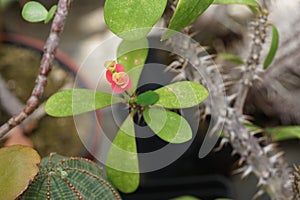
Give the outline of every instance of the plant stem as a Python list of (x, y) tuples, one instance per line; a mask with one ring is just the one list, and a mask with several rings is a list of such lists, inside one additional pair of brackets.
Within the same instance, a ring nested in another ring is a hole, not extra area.
[(47, 79), (50, 72), (52, 68), (52, 65), (55, 55), (59, 42), (61, 33), (62, 33), (66, 18), (68, 13), (68, 9), (71, 2), (71, 0), (59, 0), (58, 5), (57, 11), (53, 20), (49, 36), (44, 47), (44, 53), (41, 61), (39, 73), (34, 83), (36, 83), (31, 95), (27, 101), (27, 105), (25, 107), (22, 112), (12, 117), (4, 124), (0, 128), (0, 138), (4, 137), (8, 132), (10, 130), (14, 127), (18, 125), (28, 117), (34, 110), (38, 108), (40, 100), (44, 92), (44, 88), (46, 87), (47, 83)]
[[(216, 66), (204, 56), (197, 56), (201, 55), (197, 49), (201, 49), (199, 44), (194, 44), (191, 40), (187, 39), (179, 34), (170, 39), (170, 43), (182, 58), (188, 58), (190, 63), (195, 67), (180, 68), (177, 65), (176, 68), (183, 78), (189, 80), (198, 81), (208, 88), (211, 98), (211, 103), (204, 102), (209, 114), (217, 121), (216, 125), (208, 134), (215, 135), (225, 122), (224, 131), (224, 137), (221, 144), (230, 142), (235, 152), (240, 155), (240, 163), (245, 165), (242, 170), (244, 178), (252, 172), (256, 175), (259, 180), (258, 185), (266, 192), (267, 192), (272, 200), (292, 200), (294, 195), (292, 189), (289, 167), (282, 157), (282, 152), (278, 152), (274, 145), (261, 146), (259, 140), (243, 125), (243, 108), (248, 91), (257, 75), (257, 68), (259, 65), (259, 59), (262, 46), (265, 36), (265, 29), (267, 22), (266, 13), (263, 14), (254, 20), (254, 34), (256, 34), (246, 63), (244, 69), (238, 93), (231, 96), (226, 97), (226, 104), (223, 99), (223, 88)], [(234, 105), (230, 106), (233, 99), (235, 99)], [(262, 189), (256, 194), (263, 194)], [(203, 77), (199, 77), (199, 72)], [(184, 60), (181, 64), (183, 67)]]

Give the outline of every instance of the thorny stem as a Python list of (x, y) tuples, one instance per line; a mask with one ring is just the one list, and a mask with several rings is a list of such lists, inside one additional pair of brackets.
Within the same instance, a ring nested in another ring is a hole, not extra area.
[[(217, 116), (215, 128), (210, 131), (213, 134), (217, 134), (218, 128), (217, 126), (225, 122), (224, 135), (221, 144), (230, 142), (235, 152), (241, 156), (239, 164), (246, 164), (241, 170), (243, 173), (242, 177), (245, 177), (252, 172), (257, 176), (259, 180), (258, 184), (264, 191), (268, 193), (272, 200), (292, 200), (294, 195), (291, 186), (290, 170), (282, 157), (282, 152), (278, 152), (274, 145), (261, 146), (259, 140), (243, 125), (243, 106), (245, 102), (245, 98), (251, 85), (257, 74), (257, 68), (259, 65), (259, 59), (262, 46), (265, 36), (265, 26), (267, 22), (266, 13), (262, 11), (262, 15), (257, 18), (254, 23), (254, 37), (249, 56), (246, 64), (243, 68), (242, 82), (239, 86), (241, 87), (236, 95), (226, 97), (227, 104), (222, 99), (222, 84), (219, 84), (219, 77), (215, 66), (205, 56), (201, 56), (197, 50), (198, 44), (193, 44), (192, 40), (187, 40), (180, 38), (171, 39), (170, 42), (174, 49), (180, 50), (180, 55), (184, 58), (189, 58), (189, 62), (197, 68), (190, 67), (178, 70), (179, 65), (175, 66), (179, 73), (178, 77), (182, 77), (186, 79), (200, 82), (208, 88), (211, 98), (211, 105), (204, 102), (210, 116)], [(233, 107), (229, 106), (233, 99), (235, 99), (235, 103)], [(204, 78), (197, 76), (198, 72), (197, 69)], [(263, 194), (261, 189), (256, 196)], [(184, 61), (176, 61), (182, 65)]]
[(68, 13), (68, 9), (71, 2), (71, 0), (59, 0), (56, 14), (53, 20), (49, 36), (44, 47), (44, 53), (41, 61), (39, 73), (34, 83), (36, 83), (31, 95), (27, 101), (27, 105), (25, 107), (22, 112), (12, 117), (4, 124), (0, 128), (0, 138), (4, 137), (8, 132), (10, 130), (14, 127), (18, 125), (26, 119), (34, 110), (38, 108), (39, 102), (43, 94), (45, 88), (47, 84), (47, 78), (52, 68), (52, 65), (59, 42), (61, 33), (62, 33), (66, 18)]
[(250, 53), (245, 65), (245, 72), (242, 77), (241, 80), (243, 80), (239, 89), (234, 106), (238, 115), (242, 115), (243, 113), (243, 107), (249, 90), (252, 85), (254, 79), (256, 74), (257, 66), (259, 65), (260, 55), (262, 50), (262, 46), (265, 42), (266, 36), (266, 30), (267, 18), (268, 14), (267, 11), (263, 10), (262, 9), (262, 13), (254, 23), (254, 34), (251, 48)]

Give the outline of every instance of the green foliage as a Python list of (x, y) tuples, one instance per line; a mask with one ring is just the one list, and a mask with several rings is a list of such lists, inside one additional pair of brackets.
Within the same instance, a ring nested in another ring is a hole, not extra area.
[(270, 64), (271, 64), (274, 58), (278, 48), (279, 38), (279, 33), (275, 25), (271, 24), (272, 30), (272, 40), (270, 48), (266, 58), (263, 65), (265, 70)]
[(256, 7), (260, 6), (259, 5), (256, 0), (213, 0), (215, 1), (212, 3), (216, 4), (240, 4)]
[(109, 94), (96, 91), (89, 90), (83, 89), (76, 89), (72, 90), (64, 90), (57, 93), (51, 96), (46, 103), (45, 108), (46, 113), (52, 116), (60, 117), (71, 116), (98, 109), (101, 108), (112, 105), (112, 104), (119, 103), (123, 101), (122, 99), (116, 96)]
[(189, 124), (184, 118), (177, 114), (173, 112), (167, 110), (156, 108), (148, 108), (143, 112), (143, 116), (148, 126), (162, 139), (168, 142), (173, 143), (181, 143), (189, 141), (192, 137), (192, 132), (191, 128)]
[(213, 0), (200, 0), (202, 1), (196, 0), (179, 0), (174, 15), (173, 15), (169, 25), (168, 28), (172, 30), (169, 30), (163, 35), (162, 40), (166, 40), (167, 39), (176, 33), (176, 31), (180, 31), (184, 28), (189, 25), (196, 19), (212, 4)]
[(208, 91), (201, 85), (197, 83), (189, 81), (180, 81), (182, 82), (178, 82), (165, 86), (154, 91), (155, 92), (159, 95), (159, 100), (154, 104), (167, 108), (185, 108), (192, 107), (197, 105), (203, 101), (208, 97)]
[(0, 195), (1, 193), (0, 199), (7, 200), (13, 200), (23, 192), (28, 186), (38, 172), (38, 165), (40, 162), (40, 157), (36, 151), (32, 148), (19, 145), (14, 146), (6, 147), (0, 149), (0, 191)]
[(149, 43), (147, 38), (141, 38), (141, 39), (133, 41), (129, 41), (123, 40), (118, 47), (117, 52), (117, 61), (124, 66), (124, 70), (127, 72), (130, 77), (132, 81), (132, 87), (130, 91), (130, 94), (134, 92), (136, 88), (145, 63), (147, 58), (148, 52)]
[(272, 141), (281, 141), (291, 139), (300, 139), (300, 126), (282, 126), (263, 128), (256, 125), (250, 124), (244, 124), (249, 130), (255, 132), (261, 130), (266, 136), (271, 137)]
[(70, 157), (70, 158), (61, 156), (56, 154), (50, 154), (50, 156), (43, 159), (40, 168), (39, 172), (29, 187), (22, 196), (21, 199), (26, 200), (34, 200), (47, 199), (48, 195), (52, 199), (79, 199), (80, 196), (83, 199), (101, 199), (105, 200), (120, 199), (118, 192), (113, 187), (105, 178), (101, 169), (94, 163), (84, 158)]
[(140, 105), (152, 105), (158, 101), (159, 97), (160, 96), (156, 93), (152, 91), (147, 91), (147, 92), (140, 94), (136, 99), (136, 103)]
[(38, 2), (32, 1), (28, 1), (24, 6), (22, 10), (22, 16), (26, 21), (34, 23), (35, 22), (39, 22), (44, 21), (44, 23), (47, 23), (53, 18), (57, 8), (57, 6), (55, 5), (48, 11), (43, 5)]
[(112, 182), (118, 189), (124, 193), (129, 193), (134, 192), (137, 188), (139, 184), (139, 169), (137, 151), (134, 128), (133, 120), (131, 116), (128, 116), (126, 120), (125, 120), (113, 141), (112, 145), (107, 156), (106, 165), (106, 171), (109, 177)]
[(289, 139), (300, 139), (300, 126), (277, 126), (279, 127), (267, 128), (265, 129), (265, 133), (269, 135), (271, 135), (272, 140), (275, 141), (281, 141)]
[[(152, 26), (159, 20), (163, 13), (167, 4), (167, 0), (153, 0), (149, 1), (145, 0), (136, 0), (132, 1), (124, 0), (106, 0), (104, 8), (104, 15), (105, 21), (109, 29), (120, 37), (124, 39), (131, 40), (136, 40), (140, 38), (145, 37), (151, 29)], [(132, 31), (129, 34), (128, 31)]]
[(225, 60), (230, 61), (237, 64), (244, 64), (244, 62), (241, 58), (237, 56), (232, 54), (231, 54), (222, 53), (218, 54), (218, 57), (221, 59)]
[(45, 20), (44, 21), (46, 24), (51, 21), (54, 16), (55, 13), (57, 9), (57, 5), (55, 5), (51, 7), (49, 11)]

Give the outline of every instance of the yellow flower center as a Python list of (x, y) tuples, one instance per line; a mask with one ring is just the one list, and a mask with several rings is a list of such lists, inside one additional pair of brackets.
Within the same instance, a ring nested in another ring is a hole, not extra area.
[(128, 75), (124, 72), (120, 72), (118, 73), (114, 73), (112, 76), (112, 78), (113, 82), (114, 82), (119, 86), (122, 88), (125, 88), (128, 84), (130, 80)]

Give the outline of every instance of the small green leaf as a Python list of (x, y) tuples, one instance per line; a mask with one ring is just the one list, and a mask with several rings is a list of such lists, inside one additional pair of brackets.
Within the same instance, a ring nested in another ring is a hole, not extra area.
[(60, 117), (71, 116), (98, 109), (114, 104), (119, 103), (124, 100), (120, 98), (106, 93), (95, 91), (83, 89), (75, 89), (73, 90), (64, 90), (57, 93), (53, 95), (48, 99), (46, 103), (45, 108), (46, 113), (52, 116)]
[(117, 189), (124, 193), (131, 193), (135, 191), (139, 185), (139, 167), (138, 160), (136, 143), (135, 139), (134, 126), (133, 120), (131, 116), (128, 116), (126, 120), (125, 120), (113, 141), (112, 145), (107, 156), (106, 165), (106, 171), (110, 180)]
[(142, 105), (152, 105), (158, 101), (159, 97), (160, 96), (156, 93), (152, 91), (148, 91), (146, 92), (141, 94), (137, 97), (136, 102), (137, 104)]
[(166, 40), (167, 39), (177, 33), (175, 32), (177, 31), (181, 31), (181, 30), (189, 25), (196, 19), (212, 4), (213, 0), (179, 0), (174, 14), (171, 19), (168, 29), (164, 35), (163, 34), (162, 40)]
[(201, 199), (191, 196), (181, 196), (179, 197), (178, 197), (170, 199), (171, 200), (199, 200)]
[(57, 5), (55, 5), (51, 7), (45, 20), (44, 21), (45, 25), (46, 24), (51, 21), (54, 16), (55, 13), (57, 9)]
[(217, 4), (241, 4), (251, 6), (258, 7), (259, 5), (256, 0), (214, 0), (214, 2), (212, 3)]
[(203, 101), (208, 97), (208, 91), (201, 85), (195, 82), (187, 81), (183, 81), (181, 82), (176, 82), (176, 83), (165, 86), (154, 91), (155, 92), (159, 95), (159, 100), (154, 104), (167, 108), (185, 108), (192, 107), (197, 105)]
[(271, 64), (274, 58), (278, 48), (279, 38), (279, 34), (277, 28), (276, 29), (275, 25), (271, 24), (272, 28), (272, 40), (270, 48), (266, 58), (263, 65), (265, 70), (270, 64)]
[(218, 57), (224, 60), (230, 61), (237, 64), (244, 64), (244, 62), (241, 58), (237, 56), (232, 54), (221, 53), (217, 55), (219, 56)]
[(1, 193), (0, 199), (7, 200), (13, 200), (23, 192), (28, 186), (38, 172), (38, 165), (41, 161), (40, 157), (36, 151), (32, 148), (19, 145), (14, 146), (6, 147), (0, 149), (0, 195)]
[(39, 2), (29, 1), (24, 6), (22, 12), (22, 16), (26, 21), (31, 22), (39, 22), (43, 21), (47, 18), (48, 12), (46, 8), (41, 4)]
[(296, 138), (300, 139), (300, 126), (280, 126), (272, 128), (267, 128), (265, 129), (265, 133), (270, 134), (274, 142), (275, 141), (279, 141), (291, 139), (296, 139)]
[(148, 52), (149, 43), (147, 38), (142, 38), (142, 39), (134, 41), (129, 41), (123, 40), (120, 44), (117, 51), (117, 61), (124, 66), (124, 70), (127, 72), (130, 77), (132, 81), (132, 86), (129, 92), (132, 93), (136, 90), (140, 76), (147, 58)]
[(104, 15), (105, 21), (109, 29), (120, 37), (124, 39), (131, 40), (136, 40), (140, 38), (145, 37), (151, 29), (152, 26), (159, 20), (163, 13), (167, 4), (167, 0), (153, 0), (149, 1), (145, 0), (110, 0), (106, 0), (104, 8)]
[(173, 143), (181, 143), (189, 141), (192, 137), (192, 132), (191, 128), (189, 124), (184, 118), (177, 114), (173, 112), (167, 110), (156, 108), (148, 108), (143, 112), (143, 116), (147, 124), (153, 131), (157, 135), (162, 139), (168, 142)]

